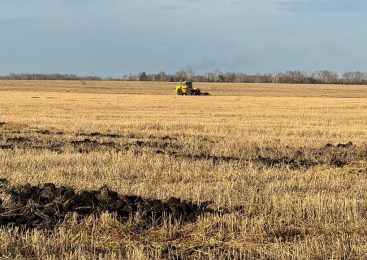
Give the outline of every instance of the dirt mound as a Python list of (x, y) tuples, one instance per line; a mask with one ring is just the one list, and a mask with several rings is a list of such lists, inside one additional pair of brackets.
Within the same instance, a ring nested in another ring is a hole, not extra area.
[(32, 186), (28, 184), (16, 186), (10, 186), (6, 179), (0, 179), (0, 226), (16, 226), (28, 228), (45, 228), (49, 229), (53, 228), (64, 220), (67, 215), (76, 212), (79, 219), (92, 215), (97, 216), (103, 212), (109, 212), (115, 214), (118, 219), (123, 222), (133, 217), (140, 228), (147, 228), (153, 225), (158, 225), (162, 224), (164, 217), (169, 215), (172, 220), (180, 220), (186, 222), (193, 222), (202, 214), (206, 212), (213, 212), (208, 207), (209, 203), (195, 204), (191, 202), (183, 201), (177, 198), (171, 198), (165, 201), (145, 199), (139, 196), (123, 196), (111, 190), (106, 185), (97, 190), (93, 190), (89, 191), (85, 190), (79, 192), (69, 187), (62, 186), (58, 187), (51, 183), (38, 186)]

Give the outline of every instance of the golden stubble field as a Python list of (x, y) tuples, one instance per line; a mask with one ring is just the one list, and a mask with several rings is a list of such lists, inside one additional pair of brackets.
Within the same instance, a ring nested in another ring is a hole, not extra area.
[[(287, 85), (241, 84), (197, 84), (201, 88), (212, 93), (209, 97), (179, 97), (174, 95), (174, 83), (104, 82), (78, 82), (56, 81), (0, 81), (0, 177), (9, 181), (0, 181), (0, 258), (70, 258), (118, 258), (122, 259), (171, 258), (308, 259), (367, 258), (367, 129), (367, 95), (364, 86)], [(76, 192), (96, 190), (105, 185), (122, 195), (136, 195), (160, 204), (173, 197), (192, 202), (196, 205), (208, 201), (207, 209), (189, 219), (176, 219), (167, 215), (150, 223), (143, 213), (131, 213), (130, 219), (122, 221), (113, 213), (91, 214), (81, 219), (70, 213), (50, 228), (43, 228), (43, 224), (52, 223), (34, 200), (29, 199), (24, 206), (11, 191), (27, 183), (41, 186), (47, 183), (74, 188)], [(35, 216), (24, 225), (19, 225), (23, 216)]]

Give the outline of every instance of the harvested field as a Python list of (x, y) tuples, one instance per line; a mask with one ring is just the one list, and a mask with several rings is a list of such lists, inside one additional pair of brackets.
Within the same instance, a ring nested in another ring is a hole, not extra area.
[(212, 94), (206, 97), (179, 97), (173, 94), (174, 85), (131, 82), (76, 82), (0, 81), (0, 258), (60, 258), (64, 259), (87, 258), (135, 259), (190, 258), (221, 259), (226, 258), (267, 259), (363, 259), (367, 254), (367, 129), (367, 99), (364, 86), (203, 84), (196, 86)]

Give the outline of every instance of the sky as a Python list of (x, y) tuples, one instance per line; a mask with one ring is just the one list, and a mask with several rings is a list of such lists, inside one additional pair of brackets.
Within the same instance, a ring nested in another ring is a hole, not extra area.
[(161, 71), (172, 73), (179, 70), (190, 70), (196, 73), (218, 70), (226, 72), (262, 73), (295, 70), (307, 72), (323, 69), (339, 72), (352, 71), (367, 71), (367, 14), (367, 0), (361, 0), (0, 0), (0, 74), (19, 73), (71, 73), (81, 75), (92, 75), (117, 77), (130, 73), (157, 73)]

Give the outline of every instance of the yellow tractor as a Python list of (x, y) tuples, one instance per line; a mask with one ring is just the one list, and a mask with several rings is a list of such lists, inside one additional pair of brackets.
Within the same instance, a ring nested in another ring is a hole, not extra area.
[(177, 95), (209, 95), (209, 93), (203, 92), (202, 93), (200, 89), (197, 89), (193, 88), (193, 86), (192, 81), (188, 80), (181, 80), (176, 86), (176, 91)]

